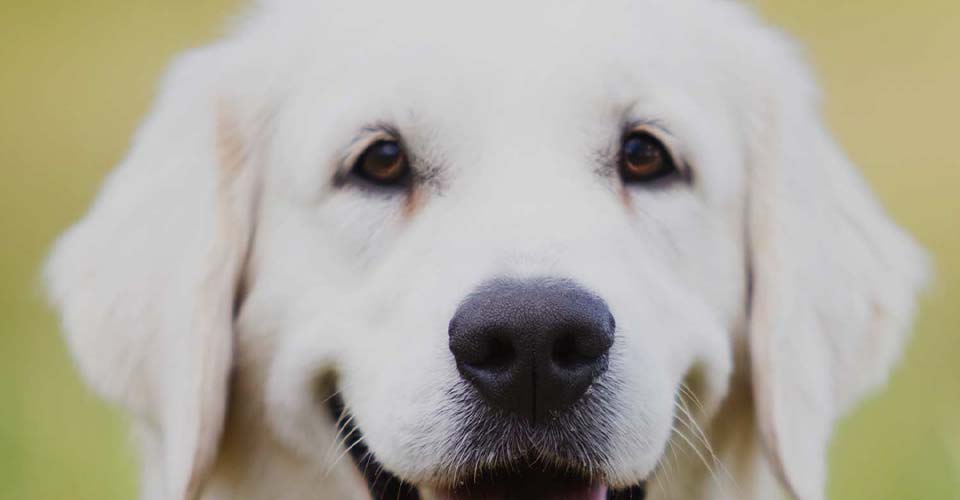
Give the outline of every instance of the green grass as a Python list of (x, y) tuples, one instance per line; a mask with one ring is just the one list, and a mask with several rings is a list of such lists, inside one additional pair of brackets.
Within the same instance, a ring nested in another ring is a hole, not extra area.
[[(150, 102), (159, 75), (173, 53), (214, 37), (235, 6), (232, 0), (196, 0), (134, 1), (0, 0), (0, 227), (0, 500), (105, 500), (133, 498), (136, 491), (136, 468), (121, 417), (90, 394), (78, 379), (57, 331), (56, 320), (42, 303), (37, 272), (53, 237), (83, 212), (106, 171), (122, 156), (131, 133)], [(960, 499), (960, 194), (960, 161), (956, 150), (960, 104), (960, 2), (953, 0), (900, 1), (896, 0), (754, 0), (769, 17), (805, 42), (824, 83), (828, 118), (833, 129), (894, 217), (934, 253), (938, 280), (922, 304), (916, 334), (887, 391), (870, 400), (842, 423), (831, 451), (830, 499), (840, 500)]]

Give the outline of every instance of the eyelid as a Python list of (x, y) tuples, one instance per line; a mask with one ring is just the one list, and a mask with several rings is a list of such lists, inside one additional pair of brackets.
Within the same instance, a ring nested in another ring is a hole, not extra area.
[(361, 132), (351, 143), (346, 149), (341, 161), (341, 171), (346, 172), (353, 168), (367, 149), (375, 143), (383, 141), (390, 141), (401, 142), (391, 128), (382, 126), (364, 128)]
[(635, 134), (648, 134), (660, 142), (664, 147), (671, 160), (678, 171), (685, 177), (689, 178), (692, 173), (679, 148), (679, 140), (666, 128), (656, 121), (637, 121), (628, 124), (625, 128), (623, 139)]

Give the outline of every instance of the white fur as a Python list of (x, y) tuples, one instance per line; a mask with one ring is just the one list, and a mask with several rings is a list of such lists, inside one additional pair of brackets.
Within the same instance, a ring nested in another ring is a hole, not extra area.
[[(448, 392), (460, 380), (447, 345), (447, 322), (464, 296), (480, 283), (497, 275), (550, 275), (575, 279), (608, 301), (619, 328), (609, 371), (623, 382), (601, 473), (611, 485), (624, 486), (650, 476), (650, 498), (770, 499), (781, 486), (800, 500), (824, 499), (826, 448), (834, 421), (885, 378), (903, 343), (926, 268), (924, 254), (888, 220), (823, 127), (811, 78), (791, 44), (742, 8), (722, 0), (483, 3), (273, 0), (258, 4), (230, 37), (179, 59), (127, 159), (111, 176), (91, 212), (58, 241), (46, 272), (79, 368), (94, 388), (132, 414), (143, 446), (143, 496), (146, 500), (363, 498), (366, 488), (336, 445), (333, 424), (316, 397), (318, 378), (332, 372), (370, 448), (393, 474), (427, 487), (443, 483), (459, 442)], [(400, 132), (419, 165), (436, 169), (436, 180), (418, 190), (416, 202), (335, 185), (334, 174), (363, 127), (387, 122)], [(616, 175), (603, 175), (603, 153), (615, 149), (626, 120), (652, 120), (669, 132), (671, 145), (692, 169), (695, 182), (654, 189), (621, 186)], [(687, 444), (673, 432), (681, 383), (692, 373), (700, 374), (691, 415), (714, 446), (670, 458)]]

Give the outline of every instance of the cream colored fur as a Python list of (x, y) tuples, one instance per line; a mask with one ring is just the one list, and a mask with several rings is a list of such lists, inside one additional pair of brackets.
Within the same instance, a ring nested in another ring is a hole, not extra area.
[[(130, 414), (142, 447), (144, 500), (363, 498), (367, 490), (337, 444), (333, 423), (317, 397), (317, 381), (332, 374), (371, 450), (392, 473), (430, 492), (454, 465), (459, 435), (449, 390), (461, 382), (447, 347), (446, 325), (460, 300), (478, 284), (496, 275), (552, 275), (575, 279), (605, 299), (618, 320), (617, 339), (609, 371), (624, 383), (607, 422), (613, 439), (604, 453), (603, 478), (615, 487), (650, 479), (650, 499), (769, 500), (785, 490), (800, 500), (824, 499), (827, 447), (834, 423), (862, 397), (881, 385), (904, 344), (925, 270), (925, 255), (887, 217), (825, 129), (813, 80), (793, 45), (744, 8), (723, 0), (620, 0), (608, 2), (410, 2), (273, 0), (258, 3), (223, 40), (178, 58), (126, 159), (110, 176), (91, 211), (58, 241), (46, 269), (49, 288), (80, 371), (95, 390)], [(414, 199), (339, 185), (343, 158), (369, 127), (384, 124), (397, 130), (432, 181), (418, 189)], [(657, 189), (622, 186), (603, 161), (630, 120), (662, 127), (694, 179)]]

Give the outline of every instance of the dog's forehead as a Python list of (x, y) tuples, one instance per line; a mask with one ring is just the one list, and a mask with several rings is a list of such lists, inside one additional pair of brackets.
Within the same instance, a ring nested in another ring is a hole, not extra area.
[[(463, 3), (411, 0), (415, 4), (369, 0), (311, 2), (304, 0), (274, 0), (249, 27), (253, 50), (269, 49), (258, 59), (276, 70), (256, 70), (272, 80), (267, 92), (282, 88), (277, 124), (291, 133), (278, 134), (276, 147), (285, 157), (276, 163), (302, 166), (295, 175), (321, 175), (315, 167), (315, 158), (336, 158), (370, 126), (387, 125), (399, 131), (430, 163), (460, 170), (479, 163), (504, 165), (505, 170), (539, 161), (559, 168), (583, 168), (575, 160), (604, 157), (626, 125), (636, 121), (657, 122), (679, 139), (688, 160), (725, 157), (719, 149), (736, 143), (736, 121), (748, 94), (744, 66), (754, 53), (750, 37), (759, 25), (751, 14), (729, 2), (701, 0), (619, 0), (598, 4), (581, 2)], [(733, 185), (719, 167), (698, 174), (706, 186)], [(309, 139), (300, 133), (311, 129)]]
[(699, 79), (687, 77), (691, 70), (710, 75), (708, 66), (723, 66), (713, 57), (731, 53), (716, 46), (723, 41), (711, 37), (713, 23), (743, 22), (738, 15), (724, 12), (726, 19), (716, 19), (715, 5), (727, 2), (632, 0), (605, 2), (525, 2), (499, 6), (494, 2), (470, 3), (417, 0), (413, 2), (382, 2), (361, 0), (345, 7), (338, 1), (273, 0), (267, 10), (278, 9), (295, 40), (294, 66), (317, 72), (310, 81), (346, 85), (375, 99), (377, 91), (408, 99), (442, 103), (446, 99), (461, 105), (484, 102), (483, 110), (516, 109), (556, 106), (557, 101), (617, 100), (623, 98), (617, 86), (619, 81), (638, 87), (635, 80), (655, 80), (671, 87), (697, 85)]

